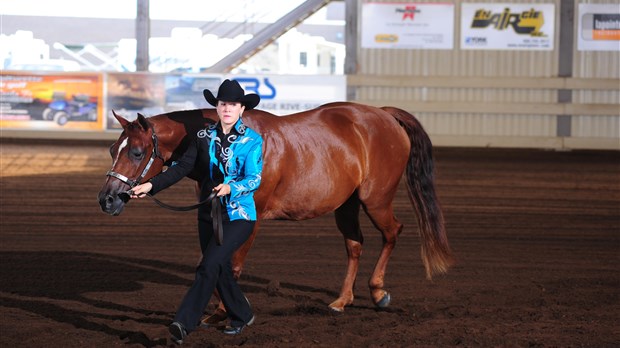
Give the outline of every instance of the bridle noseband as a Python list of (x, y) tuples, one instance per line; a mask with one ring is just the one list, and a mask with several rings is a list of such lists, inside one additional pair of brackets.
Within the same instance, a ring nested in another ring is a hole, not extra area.
[(165, 162), (164, 158), (160, 154), (158, 146), (158, 139), (156, 133), (152, 129), (152, 137), (153, 149), (149, 160), (142, 172), (137, 178), (133, 180), (124, 175), (119, 173), (112, 170), (109, 170), (106, 175), (113, 177), (128, 185), (132, 188), (140, 184), (150, 169), (155, 160), (156, 159), (160, 159)]

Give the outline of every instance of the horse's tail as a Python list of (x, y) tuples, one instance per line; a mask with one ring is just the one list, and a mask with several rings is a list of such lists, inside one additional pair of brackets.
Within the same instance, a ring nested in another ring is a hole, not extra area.
[(426, 271), (427, 278), (431, 279), (433, 274), (440, 273), (446, 273), (449, 267), (455, 262), (447, 238), (442, 211), (436, 195), (434, 181), (434, 166), (431, 140), (419, 121), (411, 114), (403, 110), (391, 107), (380, 108), (395, 117), (408, 134), (411, 145), (410, 153), (406, 171), (406, 180), (409, 197), (416, 210), (421, 240), (421, 255)]

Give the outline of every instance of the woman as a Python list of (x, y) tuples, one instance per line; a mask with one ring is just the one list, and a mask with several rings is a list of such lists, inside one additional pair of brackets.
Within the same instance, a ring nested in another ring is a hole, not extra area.
[(218, 123), (198, 132), (193, 143), (176, 163), (163, 173), (159, 174), (147, 182), (133, 188), (131, 198), (144, 197), (146, 193), (154, 194), (176, 183), (195, 169), (201, 174), (201, 200), (208, 196), (212, 191), (216, 191), (223, 206), (222, 215), (224, 236), (222, 245), (217, 245), (214, 234), (210, 213), (206, 208), (201, 207), (198, 212), (198, 222), (199, 236), (203, 257), (197, 269), (194, 282), (186, 294), (169, 329), (173, 339), (177, 344), (181, 344), (186, 335), (195, 330), (214, 290), (217, 289), (231, 321), (230, 326), (223, 331), (227, 334), (239, 334), (245, 326), (251, 325), (254, 320), (252, 309), (233, 276), (231, 261), (232, 254), (249, 238), (255, 224), (257, 216), (253, 195), (261, 182), (262, 162), (262, 139), (259, 134), (244, 125), (241, 116), (245, 110), (253, 109), (261, 99), (256, 93), (246, 95), (237, 81), (226, 80), (219, 86), (217, 98), (208, 90), (204, 90), (205, 99), (216, 108), (219, 118)]

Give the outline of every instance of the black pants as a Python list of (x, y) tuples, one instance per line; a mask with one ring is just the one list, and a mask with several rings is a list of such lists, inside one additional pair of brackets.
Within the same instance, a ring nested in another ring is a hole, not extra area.
[(213, 230), (211, 221), (199, 219), (198, 224), (200, 241), (203, 257), (201, 262), (196, 271), (195, 279), (178, 309), (174, 320), (182, 324), (188, 333), (196, 329), (212, 295), (216, 287), (231, 321), (231, 326), (237, 327), (245, 324), (252, 318), (253, 314), (249, 304), (233, 276), (231, 260), (233, 254), (249, 237), (255, 225), (255, 221), (237, 220), (223, 223), (223, 244), (218, 246), (213, 235)]

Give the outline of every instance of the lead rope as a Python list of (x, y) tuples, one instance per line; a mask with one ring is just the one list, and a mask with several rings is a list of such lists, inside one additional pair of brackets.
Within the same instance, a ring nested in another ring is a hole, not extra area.
[[(165, 203), (159, 200), (149, 193), (145, 195), (151, 199), (160, 207), (174, 211), (188, 211), (196, 209), (205, 204), (211, 204), (211, 216), (213, 224), (213, 230), (215, 234), (217, 245), (222, 245), (223, 243), (222, 207), (221, 201), (217, 195), (218, 191), (212, 191), (208, 197), (194, 205), (186, 206), (173, 206)], [(125, 193), (131, 197), (133, 191), (129, 190)]]

